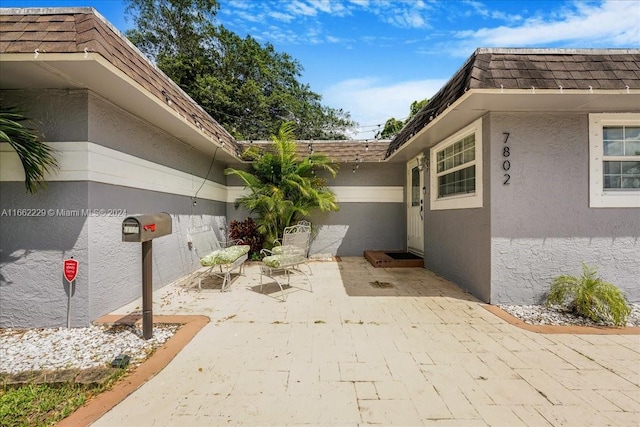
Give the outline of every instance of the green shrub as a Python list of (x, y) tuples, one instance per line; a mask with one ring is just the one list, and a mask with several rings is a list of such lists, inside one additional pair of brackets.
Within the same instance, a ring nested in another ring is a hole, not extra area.
[(560, 305), (577, 314), (595, 321), (611, 322), (617, 326), (624, 326), (631, 310), (624, 295), (615, 285), (606, 282), (597, 276), (596, 269), (582, 263), (583, 272), (581, 277), (562, 275), (555, 279), (546, 300), (547, 305)]

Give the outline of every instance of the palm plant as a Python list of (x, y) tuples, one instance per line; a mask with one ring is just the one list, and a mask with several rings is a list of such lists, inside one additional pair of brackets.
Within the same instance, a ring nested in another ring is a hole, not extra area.
[(327, 171), (335, 178), (336, 168), (326, 155), (312, 154), (305, 158), (300, 158), (296, 152), (297, 144), (293, 136), (294, 123), (282, 123), (277, 135), (271, 137), (273, 143), (267, 150), (253, 146), (245, 151), (244, 156), (252, 160), (249, 170), (242, 170), (231, 168), (225, 169), (225, 174), (239, 176), (250, 193), (237, 199), (235, 203), (260, 216), (256, 221), (259, 230), (268, 245), (281, 236), (285, 227), (289, 226), (306, 217), (315, 209), (322, 211), (338, 211), (338, 207), (334, 193), (328, 188), (326, 180), (315, 175), (314, 169)]
[(25, 174), (25, 185), (28, 192), (32, 194), (37, 192), (38, 187), (45, 188), (44, 177), (44, 173), (58, 168), (58, 164), (54, 156), (54, 150), (50, 147), (41, 141), (36, 130), (29, 128), (23, 124), (29, 120), (13, 108), (0, 107), (0, 142), (6, 142), (10, 144), (17, 153), (23, 167)]
[(555, 304), (564, 306), (572, 312), (595, 321), (613, 322), (615, 326), (624, 326), (631, 310), (623, 294), (615, 285), (605, 282), (597, 276), (596, 269), (582, 263), (583, 273), (581, 277), (562, 275), (556, 278), (553, 283), (546, 301), (547, 305)]

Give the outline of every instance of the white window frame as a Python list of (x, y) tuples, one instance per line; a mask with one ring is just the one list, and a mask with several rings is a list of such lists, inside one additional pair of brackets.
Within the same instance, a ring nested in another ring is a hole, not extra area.
[[(640, 190), (622, 190), (608, 191), (604, 189), (603, 166), (604, 159), (603, 148), (603, 127), (606, 126), (640, 125), (640, 113), (599, 113), (597, 114), (589, 114), (589, 204), (590, 208), (609, 208), (640, 207)], [(636, 156), (633, 156), (634, 161)]]
[[(447, 138), (430, 149), (430, 165), (429, 169), (430, 177), (430, 210), (437, 210), (479, 208), (483, 207), (483, 192), (482, 133), (482, 119), (480, 118), (468, 126)], [(464, 164), (468, 166), (473, 165), (476, 167), (475, 173), (475, 192), (473, 193), (454, 195), (441, 198), (438, 198), (437, 154), (436, 153), (473, 134), (475, 138), (475, 160)]]

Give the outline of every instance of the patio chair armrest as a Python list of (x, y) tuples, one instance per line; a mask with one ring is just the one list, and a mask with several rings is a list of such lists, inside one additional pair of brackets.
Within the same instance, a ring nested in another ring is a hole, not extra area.
[(228, 247), (242, 245), (243, 243), (242, 239), (231, 239), (221, 242), (222, 245), (223, 243), (223, 247)]
[(261, 249), (260, 254), (265, 256), (269, 256), (274, 254), (274, 252), (270, 250), (266, 249)]

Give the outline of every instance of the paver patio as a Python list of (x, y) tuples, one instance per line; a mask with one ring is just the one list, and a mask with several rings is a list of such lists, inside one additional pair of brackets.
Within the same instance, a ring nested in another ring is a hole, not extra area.
[[(308, 285), (296, 277), (284, 303), (279, 301), (277, 286), (265, 286), (265, 294), (259, 294), (258, 266), (248, 265), (245, 276), (238, 277), (227, 294), (206, 287), (200, 292), (173, 285), (154, 293), (154, 314), (204, 314), (212, 319), (165, 369), (92, 425), (97, 426), (152, 426), (281, 425), (357, 425), (518, 426), (640, 426), (640, 335), (548, 335), (529, 332), (511, 325), (485, 310), (480, 302), (451, 283), (424, 269), (375, 269), (362, 258), (355, 257), (336, 262), (311, 262), (314, 293), (307, 292)], [(139, 310), (139, 300), (117, 311), (124, 314)]]

